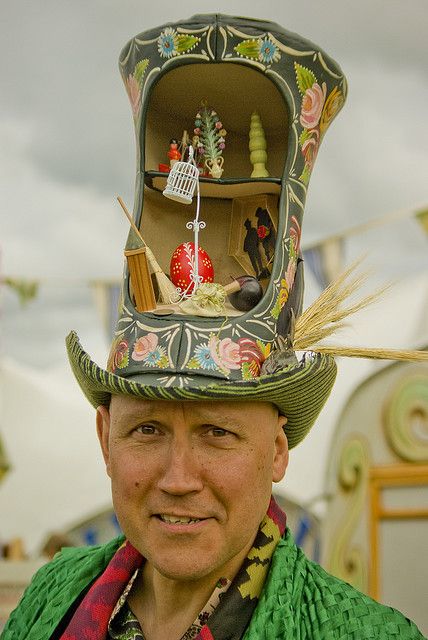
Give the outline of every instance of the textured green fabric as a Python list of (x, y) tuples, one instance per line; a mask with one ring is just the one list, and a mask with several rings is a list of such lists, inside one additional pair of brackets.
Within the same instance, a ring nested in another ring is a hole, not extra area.
[[(330, 640), (401, 639), (425, 640), (416, 626), (396, 610), (379, 604), (347, 584), (331, 576), (318, 565), (308, 560), (296, 546), (288, 531), (286, 536), (280, 541), (274, 554), (270, 571), (258, 605), (243, 640)], [(2, 635), (0, 640), (48, 640), (73, 602), (84, 588), (103, 570), (123, 539), (117, 539), (102, 547), (65, 550), (51, 563), (39, 570), (26, 592), (19, 606), (12, 615)]]
[(106, 545), (96, 547), (66, 548), (56, 555), (53, 561), (42, 567), (35, 575), (17, 608), (11, 615), (1, 636), (1, 640), (45, 640), (49, 639), (69, 608), (83, 590), (102, 572), (117, 549), (123, 541), (123, 537), (115, 539)]

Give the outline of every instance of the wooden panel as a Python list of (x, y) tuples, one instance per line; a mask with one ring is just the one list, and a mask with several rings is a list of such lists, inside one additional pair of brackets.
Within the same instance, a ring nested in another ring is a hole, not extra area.
[(428, 486), (428, 465), (414, 465), (398, 464), (389, 466), (372, 468), (370, 472), (369, 490), (370, 500), (370, 577), (369, 581), (370, 589), (370, 595), (376, 599), (382, 599), (380, 591), (380, 559), (381, 555), (379, 533), (381, 522), (389, 520), (403, 521), (422, 520), (428, 519), (428, 509), (424, 500), (425, 492), (420, 495), (420, 506), (413, 506), (398, 508), (387, 508), (384, 503), (383, 492), (388, 490), (412, 487), (416, 488)]

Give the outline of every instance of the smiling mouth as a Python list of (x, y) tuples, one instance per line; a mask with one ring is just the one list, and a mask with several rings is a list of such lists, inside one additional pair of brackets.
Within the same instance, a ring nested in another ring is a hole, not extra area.
[(163, 514), (158, 514), (158, 518), (164, 522), (168, 524), (179, 524), (184, 525), (199, 523), (202, 519), (186, 517), (187, 516), (174, 516)]

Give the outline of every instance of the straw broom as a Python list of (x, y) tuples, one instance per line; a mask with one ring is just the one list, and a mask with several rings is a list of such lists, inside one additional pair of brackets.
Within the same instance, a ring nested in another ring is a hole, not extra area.
[(412, 361), (416, 362), (428, 361), (428, 351), (375, 348), (347, 347), (336, 345), (323, 345), (318, 343), (328, 337), (345, 326), (348, 317), (379, 299), (388, 287), (379, 290), (356, 302), (343, 306), (350, 296), (358, 290), (367, 278), (367, 274), (355, 274), (356, 268), (360, 265), (361, 259), (356, 261), (322, 292), (312, 305), (308, 307), (296, 321), (293, 346), (295, 350), (307, 351), (308, 350), (335, 356)]
[(160, 301), (169, 304), (179, 301), (179, 296), (173, 284), (162, 270), (153, 253), (144, 240), (139, 230), (135, 224), (121, 197), (117, 195), (117, 199), (123, 210), (132, 228), (142, 243), (146, 250), (146, 254), (151, 270), (154, 274), (159, 288), (160, 297)]

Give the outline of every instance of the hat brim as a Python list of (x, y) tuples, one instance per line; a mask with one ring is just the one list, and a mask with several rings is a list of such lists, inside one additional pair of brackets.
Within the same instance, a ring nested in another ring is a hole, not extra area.
[(276, 405), (281, 414), (287, 416), (287, 424), (285, 428), (290, 448), (295, 447), (309, 432), (329, 395), (336, 377), (337, 369), (334, 359), (329, 355), (314, 353), (308, 354), (296, 365), (291, 365), (275, 373), (248, 380), (215, 381), (208, 384), (198, 384), (187, 374), (185, 384), (180, 384), (180, 375), (171, 376), (172, 384), (159, 385), (150, 383), (150, 374), (145, 373), (130, 377), (121, 377), (105, 370), (97, 365), (83, 349), (76, 334), (73, 330), (66, 338), (67, 351), (72, 369), (78, 383), (86, 397), (94, 407), (109, 404), (111, 395), (127, 395), (149, 400), (214, 401), (240, 401), (244, 400), (270, 402)]

